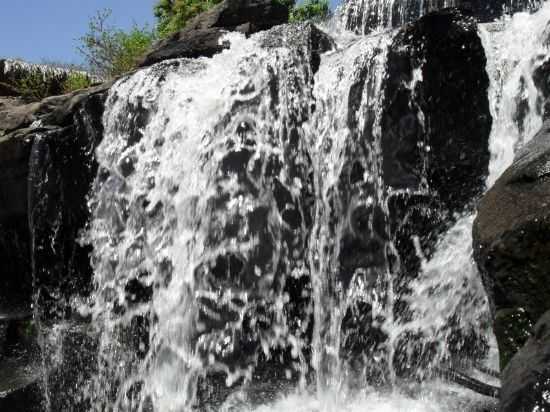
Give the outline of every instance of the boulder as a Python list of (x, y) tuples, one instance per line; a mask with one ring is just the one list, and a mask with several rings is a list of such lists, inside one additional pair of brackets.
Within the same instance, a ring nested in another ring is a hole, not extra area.
[[(363, 278), (375, 288), (390, 287), (384, 274), (392, 272), (395, 303), (393, 317), (404, 325), (411, 317), (409, 302), (411, 286), (421, 269), (421, 263), (415, 243), (416, 238), (424, 256), (429, 259), (433, 253), (439, 236), (455, 222), (454, 215), (471, 211), (476, 198), (482, 194), (490, 157), (488, 144), (492, 121), (487, 93), (489, 82), (485, 67), (486, 59), (475, 20), (453, 8), (430, 14), (402, 28), (389, 45), (386, 66), (383, 70), (376, 67), (381, 52), (373, 52), (371, 43), (362, 57), (344, 60), (354, 62), (353, 82), (350, 86), (347, 124), (351, 136), (338, 181), (328, 202), (333, 208), (329, 227), (342, 228), (340, 233), (330, 234), (339, 241), (338, 275), (344, 289)], [(358, 362), (380, 363), (366, 373), (371, 384), (387, 383), (385, 358), (381, 354), (388, 338), (384, 330), (376, 326), (386, 314), (375, 317), (371, 302), (359, 300), (349, 307), (343, 321), (342, 356), (352, 362), (352, 369), (359, 370)], [(426, 344), (426, 336), (405, 331), (398, 338), (394, 353), (393, 365), (399, 376), (422, 375), (433, 361), (436, 344)], [(486, 347), (481, 332), (462, 331), (453, 326), (453, 313), (447, 318), (446, 347), (458, 358), (481, 356)], [(375, 90), (377, 70), (384, 73), (382, 95), (374, 98), (364, 90)], [(372, 120), (377, 110), (381, 111), (381, 136), (379, 144), (373, 134)], [(372, 151), (380, 154), (381, 165), (373, 165)], [(371, 175), (381, 178), (368, 180)], [(339, 222), (343, 215), (346, 222)]]
[(500, 412), (543, 411), (550, 409), (550, 311), (547, 311), (539, 320), (533, 330), (533, 335), (510, 361), (504, 371), (502, 378), (502, 388), (500, 394)]
[[(79, 230), (84, 227), (87, 220), (85, 198), (95, 171), (86, 168), (92, 164), (93, 150), (101, 135), (102, 100), (106, 96), (110, 83), (65, 95), (49, 97), (39, 102), (28, 103), (18, 98), (0, 97), (0, 159), (2, 166), (0, 170), (0, 287), (0, 310), (30, 307), (33, 279), (30, 262), (34, 259), (36, 274), (47, 271), (48, 275), (36, 280), (35, 287), (52, 283), (52, 273), (57, 273), (58, 281), (78, 283), (77, 272), (89, 267), (85, 251), (79, 259), (73, 252), (80, 249), (76, 242)], [(71, 272), (58, 265), (70, 263), (81, 268)], [(63, 236), (64, 247), (60, 249), (51, 248)], [(50, 146), (48, 157), (39, 150)], [(58, 300), (69, 295), (56, 293)], [(63, 224), (55, 220), (53, 215), (64, 220)], [(37, 183), (37, 179), (45, 179), (46, 183)], [(31, 234), (36, 237), (33, 248)], [(43, 259), (46, 254), (50, 254), (49, 259)], [(42, 247), (42, 242), (50, 247)], [(40, 296), (45, 299), (47, 293)]]
[[(472, 211), (476, 200), (483, 192), (490, 156), (488, 145), (492, 123), (487, 92), (489, 86), (484, 49), (478, 34), (475, 20), (455, 9), (445, 9), (425, 16), (401, 29), (395, 37), (389, 51), (387, 65), (387, 79), (382, 124), (381, 158), (385, 189), (388, 193), (388, 215), (391, 238), (400, 263), (395, 267), (394, 291), (396, 298), (396, 317), (405, 320), (410, 316), (408, 299), (412, 284), (420, 273), (421, 263), (419, 253), (428, 260), (432, 257), (439, 239), (456, 221), (457, 217)], [(451, 357), (476, 359), (487, 349), (482, 331), (457, 327), (454, 313), (440, 313), (446, 320), (445, 344)], [(425, 344), (426, 337), (404, 333), (400, 338), (400, 349), (395, 364), (400, 372), (424, 370), (424, 365), (417, 362), (429, 363), (433, 357), (433, 346)], [(474, 305), (475, 298), (461, 304)]]
[(31, 131), (30, 138), (33, 142), (29, 156), (28, 195), (28, 211), (27, 216), (33, 247), (31, 254), (34, 264), (34, 287), (39, 296), (38, 306), (44, 319), (61, 320), (71, 315), (69, 298), (76, 296), (86, 296), (90, 291), (92, 274), (89, 259), (89, 247), (81, 245), (78, 241), (81, 231), (89, 220), (87, 197), (96, 174), (95, 148), (103, 137), (102, 115), (108, 86), (102, 86), (62, 98), (57, 101), (43, 101), (42, 105), (51, 104), (51, 110), (43, 120), (55, 125), (47, 128)]
[(288, 22), (289, 9), (280, 2), (272, 0), (225, 0), (206, 12), (202, 13), (189, 22), (184, 29), (157, 43), (149, 53), (139, 63), (140, 67), (148, 66), (166, 59), (188, 57), (186, 58), (194, 58), (202, 56), (210, 57), (228, 47), (228, 43), (219, 43), (222, 36), (231, 31), (237, 31), (247, 35)]
[(399, 31), (390, 48), (387, 65), (388, 81), (385, 94), (385, 104), (382, 130), (383, 168), (385, 183), (395, 189), (420, 190), (425, 181), (431, 193), (448, 213), (462, 212), (474, 199), (482, 194), (488, 170), (489, 157), (488, 140), (492, 124), (487, 94), (489, 79), (485, 69), (486, 61), (484, 49), (478, 34), (475, 20), (453, 8), (429, 14)]
[(532, 327), (543, 314), (550, 309), (550, 278), (548, 272), (550, 261), (550, 182), (548, 173), (550, 162), (550, 122), (546, 121), (540, 131), (524, 148), (519, 151), (513, 164), (505, 172), (481, 200), (473, 230), (474, 244), (474, 256), (482, 275), (485, 287), (488, 293), (494, 318), (494, 326), (501, 356), (501, 367), (505, 366), (517, 350), (522, 347), (532, 333)]

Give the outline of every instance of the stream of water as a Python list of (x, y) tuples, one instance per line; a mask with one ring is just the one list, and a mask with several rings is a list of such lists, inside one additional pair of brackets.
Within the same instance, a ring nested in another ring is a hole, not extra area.
[[(93, 217), (83, 242), (92, 244), (95, 292), (82, 311), (90, 314), (99, 338), (97, 373), (84, 391), (96, 411), (186, 411), (204, 397), (206, 376), (221, 376), (227, 385), (250, 380), (225, 400), (201, 407), (223, 410), (295, 411), (472, 411), (494, 407), (490, 400), (432, 377), (431, 371), (451, 359), (445, 344), (440, 344), (429, 362), (414, 373), (428, 379), (422, 384), (402, 380), (396, 371), (396, 351), (412, 352), (401, 347), (400, 338), (407, 333), (425, 337), (423, 342), (447, 342), (449, 318), (458, 319), (460, 329), (485, 330), (492, 348), (485, 362), (496, 369), (497, 358), (489, 326), (487, 301), (471, 254), (472, 215), (461, 216), (439, 240), (429, 260), (416, 248), (422, 267), (407, 296), (395, 296), (394, 275), (399, 269), (399, 255), (392, 240), (388, 201), (395, 194), (383, 186), (381, 166), (381, 120), (387, 51), (395, 32), (388, 30), (365, 36), (342, 32), (334, 35), (336, 47), (323, 55), (317, 71), (301, 25), (246, 37), (228, 34), (231, 48), (211, 58), (170, 60), (117, 81), (110, 91), (104, 116), (105, 136), (96, 154), (100, 167), (89, 202)], [(487, 188), (512, 161), (514, 153), (541, 125), (540, 99), (531, 75), (547, 51), (547, 23), (550, 19), (549, 2), (534, 14), (521, 13), (478, 28), (487, 54), (493, 127), (490, 139), (491, 160)], [(394, 1), (350, 3), (344, 8), (344, 26), (364, 33), (364, 18), (373, 15), (370, 5), (376, 4), (378, 16), (395, 13)], [(384, 338), (365, 345), (360, 357), (352, 356), (354, 329), (341, 326), (368, 312), (370, 333)], [(368, 251), (352, 269), (342, 269), (343, 244), (356, 237), (370, 245)], [(401, 298), (414, 314), (409, 321), (396, 318), (395, 304)], [(365, 235), (354, 233), (349, 224), (365, 216)], [(420, 69), (416, 71), (410, 87), (423, 80)], [(385, 19), (406, 19), (404, 11)], [(421, 183), (417, 195), (426, 195), (427, 187)]]

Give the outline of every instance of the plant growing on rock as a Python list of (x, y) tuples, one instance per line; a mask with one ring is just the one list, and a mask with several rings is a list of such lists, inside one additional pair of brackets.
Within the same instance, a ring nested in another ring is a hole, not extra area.
[(90, 20), (87, 33), (79, 39), (80, 43), (78, 50), (86, 59), (93, 74), (103, 78), (112, 78), (129, 71), (135, 68), (136, 62), (151, 46), (156, 37), (155, 32), (146, 26), (142, 27), (135, 25), (127, 32), (113, 27), (108, 23), (112, 10), (106, 9), (99, 12)]
[[(184, 28), (189, 21), (199, 14), (208, 10), (223, 0), (159, 0), (155, 6), (154, 11), (157, 21), (157, 33), (160, 38), (166, 37)], [(297, 6), (294, 0), (273, 0), (284, 5), (290, 10), (290, 22), (297, 22), (310, 20), (317, 21), (321, 20), (329, 16), (330, 12), (329, 4), (328, 0), (306, 0)]]
[(69, 73), (63, 85), (64, 87), (64, 92), (68, 93), (89, 87), (92, 83), (92, 79), (90, 77), (87, 73), (78, 71), (70, 72)]
[(158, 35), (162, 38), (180, 30), (187, 24), (187, 22), (199, 14), (209, 9), (215, 5), (221, 2), (221, 0), (159, 0), (154, 9), (154, 13), (158, 21), (157, 28)]

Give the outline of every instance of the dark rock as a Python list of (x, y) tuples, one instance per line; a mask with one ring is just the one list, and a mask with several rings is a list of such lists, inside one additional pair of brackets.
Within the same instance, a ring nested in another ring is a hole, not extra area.
[(32, 291), (32, 280), (30, 258), (30, 243), (27, 213), (27, 194), (28, 162), (32, 141), (26, 128), (6, 136), (0, 137), (0, 163), (2, 167), (0, 171), (0, 307), (4, 313), (15, 307), (30, 307)]
[[(439, 236), (453, 224), (457, 215), (471, 211), (475, 200), (482, 194), (490, 157), (488, 143), (492, 124), (487, 93), (489, 81), (486, 71), (486, 59), (475, 20), (454, 9), (446, 9), (423, 17), (417, 21), (404, 27), (394, 38), (389, 51), (386, 70), (387, 74), (381, 127), (382, 131), (381, 150), (383, 181), (382, 191), (388, 195), (387, 211), (382, 204), (369, 211), (360, 212), (357, 219), (367, 222), (372, 219), (372, 235), (366, 236), (364, 228), (356, 230), (363, 236), (353, 235), (342, 248), (347, 254), (341, 264), (352, 274), (360, 262), (369, 256), (368, 269), (378, 266), (384, 260), (394, 274), (395, 318), (405, 321), (411, 316), (407, 302), (411, 282), (420, 272), (420, 261), (415, 243), (416, 238), (424, 256), (429, 259), (434, 251)], [(431, 358), (434, 345), (425, 345), (425, 337), (405, 334), (399, 338), (394, 365), (402, 375), (423, 370)], [(454, 318), (447, 321), (449, 351), (458, 358), (474, 358), (482, 355), (486, 347), (482, 333), (477, 334), (457, 329)], [(394, 254), (386, 252), (386, 238), (395, 246)]]
[(536, 110), (543, 118), (543, 120), (550, 120), (550, 58), (548, 58), (536, 68), (533, 74), (533, 80), (539, 92)]
[[(49, 390), (49, 400), (54, 410), (66, 410), (69, 401), (81, 406), (66, 388), (78, 386), (82, 376), (90, 377), (85, 365), (95, 365), (83, 347), (94, 347), (85, 343), (87, 334), (76, 334), (74, 343), (66, 338), (63, 355), (68, 359), (63, 365), (49, 365), (50, 357), (58, 348), (37, 348), (36, 337), (31, 340), (27, 333), (32, 324), (26, 318), (18, 319), (17, 314), (29, 314), (31, 307), (31, 297), (36, 296), (34, 311), (41, 321), (42, 328), (53, 321), (61, 321), (73, 316), (70, 298), (87, 295), (91, 289), (91, 271), (88, 248), (79, 244), (79, 236), (89, 219), (87, 196), (96, 173), (94, 151), (103, 134), (102, 119), (104, 102), (110, 83), (65, 95), (50, 97), (33, 104), (17, 98), (0, 98), (0, 247), (0, 355), (6, 362), (35, 355), (42, 350), (51, 387), (44, 389), (41, 381), (35, 373), (28, 379), (15, 370), (14, 374), (4, 376), (0, 370), (0, 393), (4, 382), (7, 389), (0, 396), (0, 410), (43, 411), (43, 391)], [(24, 368), (32, 372), (32, 365)]]
[(39, 306), (43, 319), (63, 319), (70, 315), (70, 305), (69, 298), (75, 296), (86, 296), (90, 292), (92, 275), (89, 259), (89, 248), (81, 245), (78, 241), (81, 231), (89, 220), (89, 213), (86, 200), (97, 171), (97, 166), (94, 156), (96, 147), (103, 137), (102, 119), (106, 89), (91, 89), (86, 93), (75, 95), (54, 104), (54, 111), (48, 115), (48, 119), (56, 120), (59, 125), (50, 129), (35, 131), (32, 138), (33, 144), (29, 158), (28, 199), (28, 219), (33, 247), (32, 254), (34, 265), (35, 292), (39, 292)]
[(6, 83), (0, 82), (0, 96), (11, 97), (16, 97), (21, 95), (21, 92), (15, 87), (11, 85)]
[(209, 57), (220, 52), (229, 45), (220, 43), (221, 37), (229, 31), (237, 31), (247, 35), (288, 22), (288, 8), (278, 1), (268, 0), (225, 0), (211, 9), (199, 15), (187, 24), (184, 29), (157, 43), (151, 52), (146, 55), (139, 64), (140, 67), (145, 67), (166, 59), (187, 57), (194, 58), (202, 56)]
[(533, 329), (533, 335), (521, 349), (512, 358), (503, 372), (499, 412), (546, 411), (550, 406), (550, 311), (544, 314)]
[(12, 412), (45, 412), (43, 393), (38, 365), (34, 364), (27, 365), (17, 360), (0, 362), (0, 410)]
[(0, 136), (20, 128), (26, 127), (33, 123), (38, 118), (37, 114), (40, 108), (40, 103), (26, 103), (22, 100), (18, 98), (0, 97)]
[(420, 190), (425, 178), (431, 196), (435, 196), (442, 207), (451, 213), (460, 212), (482, 193), (488, 170), (489, 157), (488, 140), (492, 124), (487, 95), (489, 80), (485, 69), (486, 59), (475, 21), (456, 10), (450, 9), (428, 15), (401, 30), (395, 38), (388, 56), (388, 79), (383, 126), (383, 169), (386, 184), (396, 189)]
[(540, 0), (457, 0), (457, 5), (465, 10), (470, 11), (477, 20), (481, 22), (486, 22), (494, 20), (500, 17), (505, 13), (509, 13), (509, 14), (521, 11), (536, 11), (544, 2)]
[[(87, 220), (86, 195), (95, 172), (92, 165), (93, 149), (101, 137), (102, 103), (110, 84), (100, 86), (60, 96), (50, 97), (35, 103), (27, 103), (17, 98), (0, 98), (0, 206), (0, 307), (4, 310), (16, 307), (29, 307), (32, 293), (31, 259), (35, 258), (35, 267), (38, 275), (44, 270), (49, 273), (34, 285), (39, 288), (53, 282), (51, 274), (57, 273), (59, 281), (78, 284), (84, 293), (87, 289), (78, 279), (89, 279), (90, 274), (79, 276), (80, 271), (90, 270), (86, 251), (77, 245), (78, 231), (83, 228)], [(31, 231), (45, 236), (33, 243)], [(48, 190), (36, 182), (47, 177)], [(38, 153), (38, 148), (48, 147), (48, 154)], [(69, 296), (56, 291), (58, 298)], [(61, 267), (70, 263), (73, 269)], [(43, 257), (50, 253), (49, 262)], [(63, 224), (54, 219), (62, 218)], [(63, 242), (63, 248), (57, 242)], [(40, 296), (46, 298), (46, 292)]]
[[(419, 274), (421, 262), (414, 241), (416, 237), (425, 258), (430, 258), (439, 237), (455, 220), (455, 214), (472, 211), (475, 199), (482, 193), (489, 162), (488, 142), (492, 123), (487, 93), (489, 81), (486, 71), (486, 59), (475, 20), (453, 8), (428, 15), (405, 27), (395, 36), (388, 52), (382, 96), (372, 98), (376, 85), (376, 67), (381, 51), (369, 51), (368, 57), (357, 58), (348, 100), (347, 123), (350, 133), (339, 178), (327, 202), (332, 209), (329, 227), (342, 231), (332, 233), (327, 237), (341, 240), (339, 246), (329, 243), (326, 248), (335, 248), (334, 255), (338, 254), (337, 271), (342, 288), (347, 289), (355, 277), (380, 293), (382, 299), (390, 286), (385, 274), (392, 273), (394, 303), (393, 316), (397, 322), (407, 323), (411, 316), (407, 301), (410, 296), (411, 283)], [(385, 314), (377, 314), (368, 302), (359, 300), (349, 307), (342, 324), (342, 359), (350, 362), (349, 370), (365, 370), (370, 384), (388, 384), (388, 367), (383, 364), (387, 358), (387, 333), (377, 325), (383, 324)], [(420, 334), (404, 333), (398, 339), (394, 353), (393, 366), (400, 377), (426, 374), (440, 342), (426, 343), (427, 337)], [(454, 357), (475, 359), (483, 354), (486, 346), (482, 333), (458, 329), (455, 319), (449, 318), (446, 328), (446, 346)], [(376, 111), (382, 109), (380, 148), (373, 133)], [(374, 159), (379, 152), (380, 164)], [(365, 359), (367, 364), (358, 366)]]
[(479, 206), (478, 215), (473, 228), (474, 242), (474, 255), (484, 280), (484, 284), (489, 296), (495, 321), (495, 329), (501, 356), (501, 367), (505, 366), (516, 351), (522, 347), (532, 332), (532, 327), (543, 314), (550, 309), (550, 285), (548, 273), (550, 262), (550, 215), (548, 207), (550, 203), (550, 183), (548, 169), (550, 162), (550, 122), (546, 121), (537, 135), (518, 153), (512, 166), (506, 170), (491, 190), (486, 193)]

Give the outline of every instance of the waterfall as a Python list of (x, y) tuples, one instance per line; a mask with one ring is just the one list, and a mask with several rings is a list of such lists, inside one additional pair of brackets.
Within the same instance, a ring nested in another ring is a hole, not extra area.
[(489, 91), (494, 126), (490, 138), (490, 145), (492, 156), (487, 184), (489, 188), (511, 163), (517, 150), (533, 137), (542, 125), (543, 103), (542, 98), (534, 80), (534, 72), (543, 63), (544, 57), (548, 52), (548, 23), (550, 15), (550, 4), (546, 1), (541, 9), (533, 14), (519, 13), (495, 23), (480, 25), (480, 33), (488, 59), (487, 69), (491, 79), (491, 87)]
[[(471, 231), (474, 215), (469, 211), (452, 217), (428, 255), (418, 236), (412, 240), (419, 269), (403, 292), (401, 258), (395, 239), (393, 201), (407, 197), (423, 200), (432, 196), (426, 173), (430, 145), (419, 142), (424, 169), (415, 188), (399, 189), (385, 183), (382, 160), (384, 102), (389, 48), (396, 33), (379, 28), (399, 25), (434, 8), (433, 2), (351, 1), (343, 8), (343, 26), (363, 34), (373, 18), (379, 30), (367, 36), (334, 35), (334, 43), (319, 39), (312, 25), (283, 26), (248, 37), (233, 33), (224, 38), (232, 47), (210, 58), (168, 60), (118, 80), (109, 92), (103, 121), (104, 136), (96, 154), (99, 168), (88, 203), (93, 217), (80, 242), (93, 246), (94, 292), (79, 308), (82, 315), (91, 317), (97, 352), (93, 376), (81, 390), (92, 411), (183, 411), (205, 400), (221, 410), (282, 410), (290, 408), (306, 411), (363, 410), (463, 411), (486, 404), (478, 397), (434, 378), (440, 367), (457, 364), (472, 369), (472, 359), (459, 359), (450, 342), (463, 342), (480, 331), (492, 342), (487, 301), (472, 257)], [(550, 19), (550, 3), (534, 14), (521, 13), (478, 29), (487, 53), (492, 117), (488, 188), (511, 162), (515, 150), (530, 138), (541, 124), (542, 102), (532, 76), (547, 51), (546, 24)], [(423, 80), (420, 60), (406, 85), (422, 134), (428, 130), (417, 89)], [(263, 384), (269, 395), (254, 403), (250, 394)], [(402, 377), (406, 373), (427, 383), (417, 384)], [(350, 250), (361, 256), (355, 260), (344, 255)], [(233, 389), (216, 389), (213, 381)]]
[(351, 0), (344, 3), (338, 12), (340, 23), (345, 29), (354, 31), (358, 33), (367, 33), (372, 30), (377, 30), (400, 26), (408, 22), (412, 21), (429, 12), (443, 8), (456, 6), (461, 2), (457, 0), (374, 0)]

